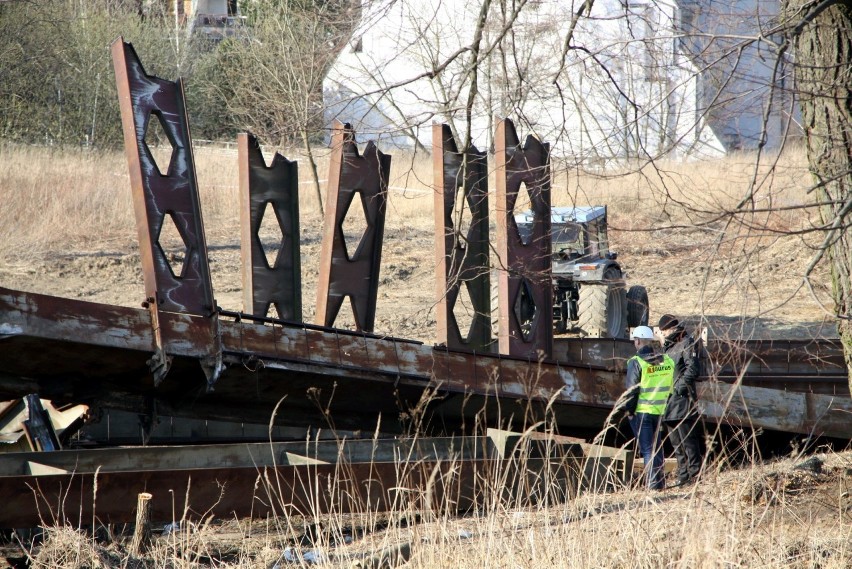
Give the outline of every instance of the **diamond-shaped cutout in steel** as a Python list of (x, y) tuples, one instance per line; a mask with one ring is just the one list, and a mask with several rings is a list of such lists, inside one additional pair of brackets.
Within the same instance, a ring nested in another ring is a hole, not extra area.
[(357, 321), (355, 315), (351, 296), (347, 295), (343, 299), (339, 310), (335, 318), (334, 325), (335, 328), (343, 330), (358, 330)]
[(172, 175), (171, 174), (175, 165), (177, 154), (175, 144), (170, 134), (170, 132), (159, 111), (152, 111), (149, 116), (143, 141), (149, 155), (153, 161), (153, 165), (162, 176)]
[(466, 247), (469, 233), (471, 225), (472, 215), (470, 206), (467, 202), (467, 197), (463, 187), (457, 189), (456, 199), (453, 207), (452, 222), (457, 241), (462, 247)]
[(455, 320), (460, 334), (463, 340), (467, 341), (469, 337), (475, 318), (476, 314), (469, 288), (469, 281), (460, 281), (457, 297), (452, 309), (453, 316)]
[(258, 226), (257, 234), (257, 238), (264, 252), (266, 263), (269, 268), (273, 268), (277, 262), (278, 256), (284, 245), (284, 235), (282, 227), (272, 202), (267, 202), (261, 214), (261, 220)]
[(350, 261), (356, 259), (360, 251), (363, 239), (369, 227), (367, 220), (367, 205), (365, 202), (363, 192), (359, 190), (355, 190), (347, 207), (345, 215), (341, 223), (341, 230), (342, 230), (347, 257)]
[(529, 283), (524, 279), (521, 284), (512, 309), (519, 324), (524, 342), (529, 342), (534, 328), (537, 310)]
[[(517, 197), (513, 208), (511, 212), (511, 216), (515, 221), (515, 228), (521, 243), (525, 246), (531, 242), (533, 231), (533, 216), (531, 208), (532, 201), (526, 184), (522, 181), (518, 190)], [(519, 222), (516, 216), (520, 214), (529, 215), (529, 219), (524, 218)]]
[(282, 317), (274, 303), (269, 303), (266, 312), (264, 316), (268, 318), (277, 319), (282, 319)]
[(183, 274), (188, 248), (184, 239), (176, 224), (172, 212), (167, 212), (164, 217), (160, 231), (157, 237), (157, 244), (168, 264), (173, 276), (180, 278)]

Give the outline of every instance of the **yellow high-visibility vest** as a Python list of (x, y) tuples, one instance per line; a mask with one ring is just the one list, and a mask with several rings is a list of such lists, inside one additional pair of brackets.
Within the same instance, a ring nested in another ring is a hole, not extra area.
[(668, 355), (663, 355), (663, 361), (659, 364), (650, 364), (637, 355), (632, 358), (636, 360), (640, 366), (641, 371), (640, 392), (636, 412), (657, 415), (663, 414), (668, 396), (671, 392), (674, 379), (675, 363)]

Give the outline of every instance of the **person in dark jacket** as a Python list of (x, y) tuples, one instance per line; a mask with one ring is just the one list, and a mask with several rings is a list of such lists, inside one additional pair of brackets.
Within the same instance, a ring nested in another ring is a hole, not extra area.
[(677, 462), (677, 486), (689, 484), (699, 475), (703, 461), (703, 457), (700, 433), (699, 413), (696, 405), (697, 395), (695, 384), (699, 377), (700, 369), (700, 346), (674, 316), (666, 314), (659, 319), (659, 328), (664, 337), (663, 350), (675, 363), (675, 373), (673, 386), (662, 420), (667, 429)]
[(647, 485), (649, 489), (660, 490), (665, 489), (664, 462), (661, 419), (673, 384), (674, 372), (674, 361), (668, 356), (655, 351), (653, 345), (655, 341), (653, 330), (646, 326), (638, 326), (632, 331), (631, 336), (638, 353), (627, 361), (626, 390), (624, 397), (628, 399), (625, 408), (644, 460)]

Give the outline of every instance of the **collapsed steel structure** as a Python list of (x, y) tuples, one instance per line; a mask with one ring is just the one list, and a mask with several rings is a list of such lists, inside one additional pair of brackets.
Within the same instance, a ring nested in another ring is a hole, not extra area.
[[(360, 154), (350, 127), (335, 125), (317, 296), (317, 323), (302, 322), (301, 309), (297, 166), (278, 155), (268, 167), (252, 135), (239, 136), (244, 312), (221, 309), (214, 300), (182, 83), (147, 76), (131, 45), (117, 39), (112, 47), (139, 238), (146, 294), (143, 310), (64, 299), (0, 288), (0, 343), (8, 355), (0, 375), (0, 396), (18, 397), (34, 392), (46, 398), (143, 413), (267, 423), (283, 399), (274, 423), (401, 433), (408, 430), (471, 431), (483, 424), (520, 427), (547, 419), (558, 428), (596, 433), (623, 389), (623, 364), (631, 348), (618, 340), (554, 340), (551, 322), (549, 227), (549, 161), (547, 145), (530, 136), (522, 146), (510, 120), (499, 122), (496, 140), (497, 277), (500, 318), (498, 341), (490, 337), (487, 174), (485, 155), (474, 148), (459, 148), (446, 125), (434, 126), (437, 338), (435, 346), (376, 334), (374, 327), (390, 159), (371, 142)], [(709, 421), (813, 435), (852, 438), (848, 415), (852, 410), (840, 347), (828, 341), (746, 345), (742, 353), (711, 345), (717, 381), (701, 386), (704, 417)], [(520, 192), (528, 191), (536, 218), (532, 239), (522, 240), (512, 217)], [(157, 163), (145, 139), (153, 122), (160, 123), (173, 149), (167, 168)], [(264, 216), (274, 216), (282, 235), (276, 259), (267, 259), (257, 233)], [(343, 220), (351, 208), (363, 211), (367, 226), (356, 248), (345, 242)], [(165, 224), (173, 224), (185, 245), (181, 264), (166, 254), (160, 239)], [(464, 286), (475, 312), (467, 331), (461, 329), (454, 310)], [(355, 332), (331, 327), (345, 301), (350, 301), (357, 325)]]

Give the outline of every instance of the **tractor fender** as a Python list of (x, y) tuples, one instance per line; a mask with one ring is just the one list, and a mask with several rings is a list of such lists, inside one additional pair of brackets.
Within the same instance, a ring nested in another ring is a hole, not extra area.
[[(617, 262), (608, 260), (592, 263), (578, 263), (575, 267), (573, 278), (575, 282), (582, 283), (602, 283), (604, 274), (608, 271), (613, 269), (617, 271), (623, 280), (624, 274), (620, 266)], [(595, 270), (585, 270), (581, 267), (595, 265)]]

